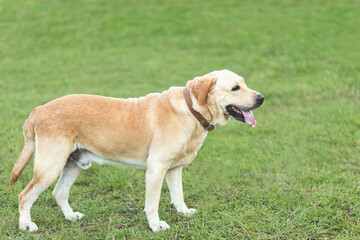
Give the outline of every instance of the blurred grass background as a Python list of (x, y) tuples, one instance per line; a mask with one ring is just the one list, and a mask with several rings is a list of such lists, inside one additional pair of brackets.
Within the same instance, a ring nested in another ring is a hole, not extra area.
[[(353, 239), (360, 234), (359, 206), (360, 138), (360, 78), (360, 5), (358, 0), (330, 1), (287, 0), (161, 1), (115, 1), (111, 0), (73, 1), (0, 0), (0, 239), (7, 239), (178, 239), (322, 239), (326, 238)], [(165, 232), (153, 233), (148, 229), (145, 215), (141, 212), (144, 206), (144, 172), (132, 169), (95, 166), (81, 174), (71, 191), (70, 202), (74, 209), (86, 215), (84, 219), (72, 223), (65, 220), (48, 190), (39, 197), (32, 210), (32, 217), (39, 227), (37, 234), (18, 231), (17, 194), (27, 185), (32, 176), (32, 161), (11, 192), (8, 187), (9, 175), (23, 144), (22, 124), (34, 107), (66, 94), (85, 93), (119, 97), (137, 97), (152, 92), (160, 92), (172, 86), (184, 86), (187, 80), (224, 67), (245, 77), (248, 86), (264, 94), (265, 102), (262, 107), (254, 111), (258, 124), (255, 129), (235, 121), (210, 133), (194, 162), (183, 171), (185, 198), (188, 206), (197, 208), (199, 213), (189, 218), (178, 216), (171, 206), (167, 187), (164, 183), (159, 216), (170, 225), (171, 229)]]

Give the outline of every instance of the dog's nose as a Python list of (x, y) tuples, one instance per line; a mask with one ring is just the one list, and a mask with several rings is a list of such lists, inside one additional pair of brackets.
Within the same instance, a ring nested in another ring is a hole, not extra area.
[(262, 104), (264, 100), (264, 96), (262, 94), (258, 94), (256, 98), (256, 102), (259, 104)]

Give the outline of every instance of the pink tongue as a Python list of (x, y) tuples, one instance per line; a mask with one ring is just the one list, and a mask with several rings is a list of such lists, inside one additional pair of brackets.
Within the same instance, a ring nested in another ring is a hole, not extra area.
[(253, 111), (245, 111), (241, 110), (241, 112), (243, 115), (246, 123), (250, 124), (253, 128), (256, 126), (256, 121), (252, 112)]

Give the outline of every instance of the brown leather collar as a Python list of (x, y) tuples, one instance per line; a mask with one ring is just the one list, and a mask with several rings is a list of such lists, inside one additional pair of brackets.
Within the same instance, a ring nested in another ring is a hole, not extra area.
[(215, 128), (215, 127), (206, 120), (199, 112), (195, 111), (192, 107), (193, 104), (191, 98), (189, 89), (185, 88), (184, 91), (184, 95), (185, 101), (189, 109), (194, 116), (205, 129), (210, 132), (211, 131)]

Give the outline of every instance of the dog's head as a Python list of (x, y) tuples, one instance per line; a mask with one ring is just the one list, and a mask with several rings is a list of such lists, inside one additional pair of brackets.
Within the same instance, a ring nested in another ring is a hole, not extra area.
[(241, 121), (249, 124), (253, 127), (255, 127), (256, 123), (255, 119), (251, 111), (252, 110), (258, 107), (263, 103), (264, 99), (263, 95), (251, 89), (249, 89), (245, 83), (244, 78), (228, 70), (221, 70), (212, 72), (200, 77), (196, 77), (192, 80), (188, 81), (187, 85), (186, 85), (192, 95), (195, 99), (194, 108), (201, 113), (208, 111), (212, 119), (211, 122), (215, 124), (225, 125), (228, 121), (230, 116), (231, 116), (238, 121)]

